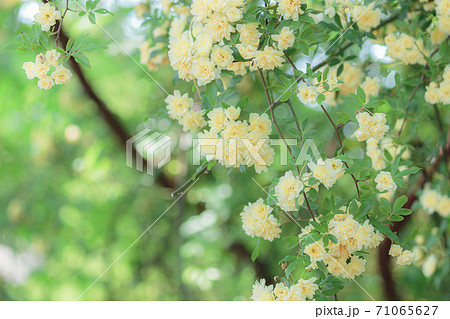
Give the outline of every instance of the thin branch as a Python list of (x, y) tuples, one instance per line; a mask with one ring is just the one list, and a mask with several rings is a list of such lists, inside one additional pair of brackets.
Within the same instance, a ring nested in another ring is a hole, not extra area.
[[(290, 101), (291, 100), (287, 100), (286, 103), (288, 106), (288, 108), (291, 114), (295, 119), (294, 124), (296, 128), (300, 133), (301, 131), (297, 117)], [(300, 138), (302, 139), (301, 136)]]
[(183, 193), (184, 190), (189, 188), (189, 186), (195, 182), (202, 174), (209, 171), (207, 168), (209, 164), (210, 163), (205, 163), (197, 174), (190, 178), (178, 188), (171, 193), (171, 196), (174, 197), (180, 194), (184, 194)]
[[(395, 20), (399, 17), (400, 14), (394, 14), (389, 18), (383, 21), (376, 27), (371, 30), (372, 32), (379, 29), (389, 23)], [(335, 53), (334, 52), (324, 60), (312, 68), (313, 73), (325, 65), (334, 57)], [(344, 51), (354, 44), (356, 44), (356, 42), (350, 42), (345, 45), (339, 48), (342, 52)]]
[[(295, 159), (295, 157), (293, 154), (291, 149), (287, 143), (282, 132), (277, 123), (276, 120), (273, 109), (271, 99), (264, 76), (261, 69), (258, 69), (262, 82), (266, 95), (269, 105), (269, 109), (272, 119), (272, 121), (278, 133), (278, 134), (283, 141), (287, 148), (292, 158)], [(315, 221), (314, 213), (312, 211), (305, 193), (303, 193), (308, 210), (313, 220)], [(298, 167), (299, 166), (295, 166), (297, 171), (298, 176), (300, 179), (301, 175), (300, 171)]]
[[(328, 113), (321, 103), (320, 106), (326, 115), (332, 125), (334, 129), (340, 146), (343, 155), (344, 153), (343, 146), (338, 129)], [(352, 173), (351, 175), (354, 182), (358, 197), (359, 199), (360, 197), (360, 192), (358, 184), (358, 181)], [(348, 164), (344, 161), (343, 162), (347, 169), (349, 168)]]
[[(56, 47), (60, 46), (59, 45), (60, 40), (61, 32), (63, 21), (69, 9), (69, 0), (66, 0), (66, 5), (65, 10), (63, 13), (59, 22), (55, 40), (56, 42)], [(64, 46), (63, 49), (65, 49)]]
[[(127, 141), (131, 138), (131, 135), (126, 131), (124, 126), (116, 115), (112, 113), (106, 104), (97, 93), (85, 75), (79, 64), (75, 60), (72, 56), (69, 59), (69, 63), (75, 75), (78, 79), (87, 97), (96, 105), (97, 109), (104, 121), (115, 135), (119, 143), (123, 146), (125, 146)], [(155, 181), (162, 186), (173, 188), (173, 181), (167, 178), (167, 176), (163, 174), (159, 174)], [(65, 33), (63, 28), (61, 25), (60, 32), (60, 40), (62, 45), (66, 47), (69, 38)], [(142, 158), (133, 145), (133, 152), (136, 156), (137, 160), (142, 160), (143, 166), (147, 166), (147, 162), (145, 158)]]
[[(400, 300), (391, 271), (391, 257), (389, 253), (391, 242), (388, 238), (386, 238), (380, 245), (378, 249), (378, 263), (383, 282), (382, 287), (388, 300)], [(418, 198), (416, 194), (419, 190), (423, 188), (428, 181), (431, 180), (434, 174), (438, 169), (441, 162), (444, 161), (446, 167), (448, 159), (444, 154), (448, 154), (450, 150), (450, 141), (447, 136), (447, 140), (445, 144), (441, 149), (434, 163), (428, 171), (423, 171), (417, 183), (417, 187), (413, 191), (408, 194), (408, 200), (403, 206), (403, 208), (411, 209), (412, 205)], [(406, 223), (410, 219), (412, 215), (407, 215), (402, 221), (394, 222), (390, 229), (394, 232), (398, 232)]]
[[(422, 72), (420, 81), (416, 86), (409, 98), (408, 101), (408, 105), (406, 109), (405, 110), (405, 116), (399, 131), (398, 136), (399, 138), (401, 134), (403, 130), (403, 129), (408, 117), (408, 112), (411, 105), (410, 101), (411, 102), (418, 90), (421, 85), (422, 84), (426, 81), (425, 72)], [(434, 56), (439, 50), (439, 47), (438, 47), (431, 53), (430, 58)], [(424, 71), (428, 69), (429, 68), (429, 64), (427, 62), (424, 68)]]

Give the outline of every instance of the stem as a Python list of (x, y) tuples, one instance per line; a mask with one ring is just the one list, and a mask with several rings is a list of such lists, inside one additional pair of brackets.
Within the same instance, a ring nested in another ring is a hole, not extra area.
[[(333, 127), (335, 131), (342, 153), (343, 155), (344, 153), (343, 146), (338, 129), (328, 113), (321, 103), (320, 106), (326, 115)], [(352, 177), (355, 185), (358, 197), (360, 200), (360, 192), (358, 184), (358, 181), (352, 173), (351, 175)], [(350, 167), (348, 165), (345, 161), (343, 162), (347, 169)]]
[[(389, 300), (400, 300), (391, 271), (391, 258), (388, 253), (392, 242), (386, 237), (384, 241), (380, 245), (378, 249), (378, 263), (383, 282), (383, 286), (386, 297)], [(447, 141), (441, 148), (436, 160), (428, 171), (424, 170), (416, 184), (417, 186), (408, 195), (408, 200), (403, 206), (403, 208), (411, 209), (412, 205), (418, 198), (416, 194), (419, 190), (423, 188), (427, 181), (432, 180), (433, 175), (438, 169), (441, 162), (444, 162), (445, 167), (449, 158), (443, 156), (450, 151), (450, 143), (447, 135)], [(394, 222), (390, 228), (392, 231), (397, 233), (406, 223), (410, 219), (412, 215), (408, 215), (402, 221)]]
[(266, 82), (262, 72), (261, 69), (258, 69), (262, 82), (266, 95), (269, 105), (269, 109), (272, 119), (272, 121), (276, 129), (278, 134), (281, 138), (286, 146), (290, 154), (293, 158), (295, 158), (292, 153), (292, 151), (290, 147), (287, 143), (282, 132), (281, 131), (275, 118), (273, 108), (273, 104), (270, 97), (269, 92), (267, 88)]
[(193, 175), (193, 177), (189, 179), (178, 188), (171, 193), (171, 196), (174, 197), (179, 194), (182, 194), (185, 189), (189, 188), (189, 186), (195, 182), (199, 177), (200, 176), (207, 171), (207, 168), (209, 163), (205, 163), (207, 164), (204, 164), (200, 171), (196, 174), (195, 179)]
[[(376, 27), (371, 30), (373, 31), (377, 30), (379, 29), (385, 25), (395, 20), (399, 17), (400, 13), (399, 15), (398, 13), (393, 15), (389, 18), (383, 21)], [(312, 67), (312, 71), (316, 71), (328, 63), (335, 54), (334, 53), (334, 52), (323, 61), (316, 65), (317, 66)], [(351, 46), (357, 42), (350, 42), (345, 45), (341, 47), (341, 51), (344, 51)], [(325, 50), (324, 55), (326, 52)]]
[[(422, 72), (421, 76), (421, 80), (416, 86), (409, 98), (408, 101), (408, 105), (406, 109), (405, 110), (405, 116), (399, 131), (398, 136), (399, 138), (403, 130), (405, 124), (408, 117), (407, 116), (411, 103), (410, 103), (414, 97), (418, 90), (421, 84), (426, 81), (425, 72)], [(430, 58), (432, 57), (438, 52), (439, 48), (437, 48), (431, 53)], [(429, 64), (427, 63), (424, 68), (424, 70), (427, 70), (429, 68)]]
[[(282, 132), (277, 123), (276, 120), (273, 109), (273, 103), (271, 102), (271, 98), (269, 92), (267, 88), (266, 81), (262, 72), (261, 69), (258, 69), (259, 74), (261, 78), (262, 82), (266, 95), (269, 105), (269, 109), (272, 119), (272, 121), (278, 133), (278, 134), (283, 141), (287, 148), (292, 158), (295, 159), (291, 149), (287, 143)], [(305, 193), (303, 193), (304, 195), (308, 210), (313, 220), (315, 221), (315, 218), (313, 213), (309, 205), (309, 203), (306, 197)], [(301, 175), (298, 166), (295, 166), (297, 171), (298, 176), (300, 179)]]
[[(297, 117), (290, 101), (289, 99), (286, 103), (288, 106), (288, 108), (291, 114), (295, 119), (295, 122), (294, 123), (296, 128), (300, 133), (301, 131), (298, 121)], [(300, 139), (302, 139), (301, 136)]]
[(69, 9), (69, 0), (66, 0), (66, 5), (65, 10), (62, 15), (58, 25), (58, 28), (56, 33), (56, 37), (55, 41), (56, 47), (57, 48), (60, 41), (61, 30), (63, 22), (64, 19)]
[(283, 51), (284, 54), (286, 58), (293, 68), (295, 70), (297, 70), (297, 68), (293, 62), (290, 58), (286, 53), (286, 52)]
[(313, 220), (316, 221), (315, 218), (315, 217), (309, 204), (309, 202), (306, 195), (305, 191), (303, 191), (303, 195), (305, 200), (305, 202), (307, 206), (307, 208)]

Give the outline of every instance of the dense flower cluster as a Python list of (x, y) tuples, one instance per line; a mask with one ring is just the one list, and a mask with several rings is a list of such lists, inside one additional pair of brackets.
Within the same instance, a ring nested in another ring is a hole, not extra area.
[[(384, 238), (367, 220), (362, 224), (358, 223), (351, 214), (344, 214), (338, 213), (328, 223), (329, 234), (333, 235), (337, 240), (337, 242), (331, 242), (325, 247), (322, 240), (311, 243), (304, 247), (304, 254), (308, 255), (312, 264), (312, 268), (317, 268), (315, 263), (322, 260), (326, 265), (328, 270), (332, 275), (352, 279), (356, 276), (360, 275), (365, 269), (366, 260), (353, 254), (357, 251), (366, 248), (376, 248)], [(300, 244), (302, 245), (303, 240), (308, 238), (313, 229), (312, 225), (308, 225), (299, 236)], [(344, 206), (341, 210), (347, 210)]]
[(436, 7), (436, 11), (438, 20), (437, 27), (438, 30), (443, 33), (444, 37), (444, 38), (450, 36), (450, 1), (448, 0), (437, 0), (435, 1)]
[(316, 277), (313, 277), (309, 279), (300, 279), (297, 283), (293, 284), (288, 287), (283, 283), (277, 283), (274, 289), (273, 285), (266, 286), (264, 278), (254, 284), (251, 299), (255, 301), (298, 301), (313, 300), (315, 292), (320, 288), (316, 283), (317, 279)]
[(287, 171), (284, 176), (281, 177), (275, 187), (275, 195), (278, 200), (278, 204), (283, 211), (292, 211), (296, 210), (296, 201), (298, 198), (298, 206), (303, 205), (303, 197), (299, 196), (304, 188), (303, 182), (294, 176), (291, 171)]
[(243, 228), (245, 232), (248, 236), (255, 237), (253, 236), (261, 237), (267, 240), (271, 241), (275, 238), (279, 238), (281, 231), (280, 225), (275, 217), (271, 213), (273, 209), (268, 205), (264, 204), (262, 197), (254, 203), (250, 203), (246, 206), (241, 214), (243, 224)]
[(426, 49), (424, 43), (422, 39), (416, 39), (402, 32), (398, 38), (395, 34), (391, 33), (385, 38), (385, 42), (388, 47), (387, 54), (394, 59), (399, 60), (407, 64), (418, 64), (425, 65), (426, 63), (425, 57), (430, 56), (430, 51)]
[[(269, 71), (282, 66), (285, 61), (283, 51), (293, 46), (295, 39), (294, 32), (288, 27), (284, 27), (276, 33), (272, 35), (273, 45), (269, 43), (260, 48), (260, 39), (263, 34), (259, 31), (260, 26), (258, 22), (241, 23), (245, 10), (246, 0), (220, 1), (194, 0), (189, 10), (171, 20), (169, 32), (169, 49), (168, 53), (170, 64), (174, 70), (178, 71), (179, 78), (190, 81), (195, 79), (200, 86), (206, 85), (212, 81), (221, 77), (222, 70), (231, 70), (237, 75), (244, 75), (248, 68), (252, 71), (258, 68)], [(298, 15), (303, 13), (300, 7), (303, 3), (299, 0), (293, 1), (280, 0), (277, 7), (278, 13), (283, 15), (285, 19), (298, 19)], [(151, 66), (163, 59), (157, 53), (150, 59), (151, 53), (159, 49), (158, 44), (151, 48), (147, 46), (143, 47), (142, 52), (143, 61)], [(247, 61), (236, 61), (234, 50)], [(238, 44), (230, 39), (237, 33), (238, 35)], [(192, 24), (188, 31), (184, 31), (190, 22)]]
[(373, 138), (379, 140), (383, 138), (385, 134), (389, 129), (389, 126), (386, 125), (386, 115), (383, 113), (376, 113), (371, 115), (367, 112), (359, 112), (356, 116), (359, 126), (359, 128), (353, 133), (352, 137), (356, 137), (358, 141), (364, 141), (370, 138)]
[(57, 10), (54, 6), (48, 3), (45, 3), (40, 5), (39, 11), (38, 13), (34, 15), (34, 21), (40, 24), (41, 26), (42, 31), (49, 31), (52, 26), (56, 24), (56, 20), (62, 19), (61, 18), (61, 12)]
[[(35, 62), (25, 62), (22, 67), (25, 71), (27, 78), (30, 79), (39, 78), (38, 87), (41, 89), (50, 90), (55, 84), (57, 85), (69, 83), (72, 76), (71, 72), (58, 62), (60, 58), (60, 53), (55, 50), (48, 50), (45, 55), (41, 53), (36, 56)], [(52, 70), (49, 76), (48, 74)]]
[(319, 181), (328, 189), (334, 185), (338, 179), (344, 175), (344, 167), (343, 162), (339, 159), (332, 158), (324, 160), (320, 159), (315, 163), (312, 162), (307, 165), (311, 170), (314, 177)]
[(275, 153), (269, 142), (269, 135), (272, 133), (271, 122), (267, 114), (260, 115), (256, 113), (250, 113), (248, 122), (238, 120), (240, 113), (240, 107), (230, 107), (226, 109), (222, 108), (215, 108), (207, 113), (208, 123), (210, 129), (198, 134), (198, 147), (200, 154), (210, 160), (215, 159), (225, 167), (237, 167), (244, 165), (249, 167), (254, 166), (256, 173), (267, 171), (267, 167), (272, 164)]
[(276, 0), (278, 4), (277, 13), (283, 16), (284, 19), (287, 20), (291, 19), (294, 21), (298, 21), (299, 15), (303, 14), (305, 12), (301, 9), (301, 5), (303, 4), (302, 0)]
[[(265, 25), (260, 18), (248, 20), (246, 0), (193, 0), (189, 7), (166, 0), (162, 4), (164, 14), (168, 17), (162, 25), (153, 31), (153, 40), (141, 46), (141, 61), (153, 70), (159, 65), (169, 63), (180, 79), (193, 82), (201, 99), (202, 92), (211, 92), (209, 83), (228, 84), (231, 72), (242, 76), (257, 69), (270, 71), (284, 66), (290, 49), (301, 36), (302, 32), (294, 22), (312, 17), (317, 22), (323, 18), (307, 11), (305, 0), (275, 0), (261, 10), (267, 17)], [(319, 100), (331, 106), (346, 100), (340, 98), (356, 93), (360, 87), (364, 92), (369, 106), (362, 106), (355, 117), (359, 126), (352, 136), (361, 142), (366, 141), (366, 154), (371, 159), (377, 196), (392, 198), (398, 186), (403, 187), (397, 175), (386, 172), (387, 158), (406, 155), (386, 134), (390, 130), (384, 113), (371, 113), (371, 98), (379, 97), (382, 84), (388, 91), (383, 70), (367, 72), (367, 64), (345, 61), (320, 68), (323, 78), (316, 73), (300, 77), (294, 94), (303, 105), (316, 105)], [(186, 94), (176, 91), (166, 99), (169, 116), (179, 121), (185, 131), (198, 132), (198, 151), (208, 161), (216, 161), (226, 167), (254, 166), (257, 173), (266, 171), (273, 161), (274, 152), (269, 143), (272, 123), (268, 115), (251, 113), (247, 120), (240, 119), (241, 109), (236, 106), (224, 107), (224, 103), (207, 111)], [(299, 234), (301, 249), (297, 259), (310, 260), (306, 270), (326, 268), (329, 274), (352, 279), (365, 272), (366, 260), (360, 256), (359, 250), (377, 247), (384, 238), (369, 220), (357, 220), (343, 207), (340, 212), (322, 222), (320, 216)], [(426, 58), (430, 56), (429, 44), (438, 45), (449, 35), (448, 28), (449, 0), (435, 1), (437, 18), (429, 23), (430, 41), (417, 34), (413, 36), (403, 33), (390, 23), (378, 30), (382, 10), (366, 5), (363, 1), (325, 0), (324, 15), (343, 25), (351, 27), (361, 35), (373, 31), (378, 43), (387, 45), (387, 55), (408, 65), (426, 65)], [(244, 230), (247, 235), (271, 241), (280, 237), (282, 220), (276, 218), (274, 212), (294, 212), (291, 216), (300, 218), (296, 213), (304, 203), (306, 196), (316, 197), (315, 192), (309, 192), (313, 187), (317, 192), (321, 183), (329, 190), (345, 173), (344, 156), (307, 163), (307, 173), (296, 176), (289, 170), (277, 180), (273, 190), (274, 197), (265, 204), (262, 198), (245, 206), (241, 214)], [(275, 285), (267, 285), (265, 280), (257, 281), (253, 287), (252, 300), (312, 300), (319, 287), (315, 277), (306, 280), (279, 282)], [(450, 68), (446, 67), (443, 75), (428, 84), (425, 96), (426, 102), (450, 104)], [(435, 212), (448, 217), (448, 197), (427, 189), (419, 199), (428, 212)], [(414, 252), (393, 246), (390, 253), (397, 258), (397, 263), (402, 265), (411, 264), (415, 257)], [(269, 103), (274, 82), (270, 83), (272, 72), (263, 72), (263, 80), (267, 76), (268, 89)], [(421, 1), (422, 10), (434, 10), (434, 5)], [(276, 69), (275, 76), (280, 83), (284, 81)], [(406, 21), (412, 21), (414, 14), (409, 12)], [(168, 49), (160, 38), (168, 39)], [(318, 231), (319, 226), (327, 227), (326, 231)]]
[(450, 65), (447, 65), (444, 70), (442, 80), (439, 85), (437, 82), (430, 82), (426, 88), (425, 99), (430, 104), (442, 103), (446, 105), (450, 104)]
[(398, 257), (396, 263), (400, 265), (408, 265), (412, 263), (416, 257), (416, 256), (412, 251), (408, 250), (403, 250), (401, 246), (394, 244), (392, 244), (388, 254), (394, 257)]
[(355, 21), (359, 29), (366, 32), (369, 32), (380, 24), (380, 13), (381, 13), (380, 9), (375, 9), (371, 8), (372, 6), (368, 7), (359, 5), (357, 5), (352, 8), (352, 12), (351, 12), (353, 20)]
[(444, 218), (450, 217), (450, 198), (446, 195), (442, 194), (435, 190), (431, 189), (428, 184), (423, 191), (419, 199), (421, 205), (427, 212), (431, 214), (436, 212)]
[(175, 90), (173, 94), (168, 96), (165, 100), (167, 104), (166, 108), (167, 108), (169, 117), (178, 120), (179, 124), (183, 126), (184, 131), (196, 132), (207, 124), (203, 117), (204, 113), (203, 111), (196, 111), (191, 108), (195, 105), (193, 99), (189, 98), (188, 94), (181, 95), (180, 90)]

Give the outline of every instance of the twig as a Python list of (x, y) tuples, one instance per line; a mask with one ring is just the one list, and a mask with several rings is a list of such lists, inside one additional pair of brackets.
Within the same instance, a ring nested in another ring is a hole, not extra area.
[[(394, 14), (389, 18), (383, 21), (376, 27), (371, 30), (372, 32), (379, 29), (385, 25), (395, 20), (399, 17), (400, 14)], [(325, 65), (334, 57), (335, 53), (334, 52), (323, 61), (316, 65), (317, 66), (312, 67), (312, 71), (314, 72), (316, 71)], [(345, 45), (341, 47), (341, 51), (344, 51), (357, 42), (350, 42)], [(324, 55), (327, 52), (325, 51)]]
[[(387, 299), (392, 300), (400, 300), (391, 271), (391, 259), (389, 252), (391, 242), (387, 237), (378, 248), (378, 262), (383, 281), (383, 286)], [(429, 170), (422, 173), (417, 183), (417, 187), (413, 191), (408, 194), (408, 200), (402, 207), (405, 208), (410, 209), (415, 201), (418, 199), (416, 193), (423, 188), (427, 181), (432, 179), (433, 175), (439, 168), (439, 164), (444, 160), (446, 164), (448, 160), (444, 155), (450, 151), (450, 143), (447, 136), (447, 140), (445, 144), (441, 149), (435, 161)], [(413, 215), (408, 215), (402, 221), (394, 222), (390, 229), (394, 232), (398, 232)]]
[[(332, 125), (334, 129), (340, 146), (343, 155), (344, 153), (343, 146), (338, 129), (328, 113), (321, 103), (320, 106), (326, 115)], [(359, 199), (360, 197), (360, 192), (358, 184), (358, 181), (352, 173), (351, 175), (352, 177), (355, 185), (358, 197)], [(349, 168), (348, 164), (344, 161), (343, 162), (347, 169)]]
[[(407, 119), (408, 112), (411, 105), (410, 101), (411, 102), (418, 90), (421, 85), (422, 84), (426, 81), (425, 72), (422, 72), (420, 81), (416, 86), (409, 98), (408, 101), (408, 105), (406, 109), (405, 110), (405, 116), (399, 131), (398, 136), (399, 137), (400, 137)], [(430, 58), (434, 56), (439, 50), (439, 48), (437, 48), (431, 53)], [(429, 64), (427, 62), (424, 68), (424, 71), (428, 69), (429, 68)]]
[[(85, 92), (87, 98), (89, 98), (93, 102), (104, 121), (115, 135), (122, 146), (125, 146), (127, 141), (132, 137), (128, 133), (118, 117), (113, 113), (110, 110), (106, 104), (96, 92), (79, 65), (72, 56), (69, 59), (70, 66), (75, 75), (79, 80), (81, 86)], [(173, 187), (173, 181), (167, 178), (167, 176), (163, 174), (159, 174), (155, 181), (164, 187)], [(60, 40), (62, 45), (65, 46), (70, 38), (65, 34), (63, 27), (60, 28)], [(144, 167), (147, 165), (147, 160), (141, 157), (139, 153), (138, 153), (133, 146), (133, 151), (138, 160), (142, 160)], [(124, 151), (125, 147), (123, 147)]]
[[(286, 103), (288, 106), (288, 108), (291, 114), (295, 119), (295, 120), (294, 124), (296, 128), (300, 133), (301, 131), (298, 121), (297, 117), (290, 101), (291, 100), (287, 100)], [(302, 139), (302, 137), (299, 138)]]
[(207, 171), (210, 172), (207, 169), (209, 163), (205, 163), (207, 164), (204, 164), (200, 171), (195, 175), (189, 179), (178, 188), (171, 193), (171, 196), (174, 197), (178, 195), (178, 194), (182, 194), (185, 189), (189, 188), (189, 186), (195, 182), (199, 177), (200, 176)]
[[(56, 48), (58, 48), (60, 41), (61, 32), (63, 21), (69, 9), (69, 0), (66, 0), (66, 4), (65, 11), (64, 11), (58, 24), (58, 27), (56, 33), (56, 38), (55, 40)], [(46, 2), (45, 0), (44, 2)]]
[[(279, 127), (276, 121), (276, 120), (273, 109), (271, 99), (266, 83), (264, 76), (261, 70), (262, 69), (258, 69), (266, 95), (269, 105), (269, 109), (272, 119), (272, 121), (278, 133), (278, 134), (283, 141), (287, 148), (292, 158), (295, 159), (295, 157), (292, 152), (292, 151), (284, 137), (284, 136)], [(309, 212), (313, 220), (315, 221), (314, 213), (312, 212), (305, 194), (304, 195), (306, 204)], [(298, 176), (300, 179), (301, 175), (300, 171), (298, 167), (299, 166), (295, 166), (297, 171)]]

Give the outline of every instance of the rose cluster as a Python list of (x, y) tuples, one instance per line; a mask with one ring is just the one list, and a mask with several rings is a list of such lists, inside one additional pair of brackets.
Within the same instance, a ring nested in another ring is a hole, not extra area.
[[(50, 50), (45, 53), (47, 54), (40, 53), (35, 57), (35, 62), (25, 62), (22, 67), (25, 71), (27, 78), (30, 79), (39, 78), (38, 87), (41, 89), (48, 90), (52, 88), (55, 84), (58, 85), (69, 83), (72, 76), (71, 72), (58, 62), (60, 58), (60, 53), (55, 50)], [(51, 71), (50, 75), (47, 74)]]

